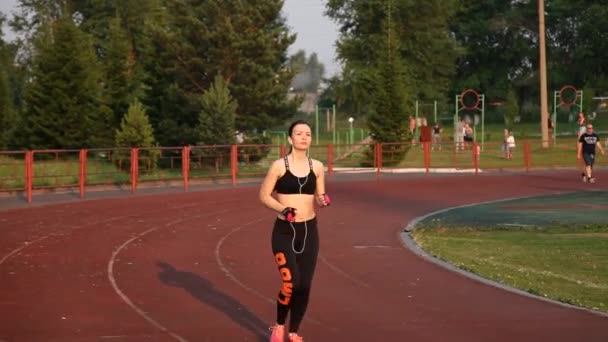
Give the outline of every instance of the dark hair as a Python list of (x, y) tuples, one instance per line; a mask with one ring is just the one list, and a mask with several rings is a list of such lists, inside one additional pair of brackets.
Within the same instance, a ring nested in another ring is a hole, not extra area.
[(302, 124), (307, 125), (312, 131), (312, 127), (307, 121), (303, 120), (298, 120), (294, 122), (289, 126), (288, 132), (288, 136), (292, 137), (291, 136), (295, 127), (296, 126)]

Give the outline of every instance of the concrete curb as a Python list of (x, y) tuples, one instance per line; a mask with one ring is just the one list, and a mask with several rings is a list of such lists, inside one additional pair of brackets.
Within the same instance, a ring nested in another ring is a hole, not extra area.
[[(600, 311), (581, 307), (551, 299), (524, 291), (493, 280), (485, 278), (457, 267), (452, 264), (437, 258), (428, 253), (416, 243), (411, 234), (422, 220), (435, 215), (458, 209), (487, 204), (491, 204), (536, 197), (544, 195), (529, 195), (531, 196), (512, 197), (498, 200), (474, 203), (444, 209), (432, 212), (422, 216), (417, 217), (409, 222), (405, 228), (397, 233), (399, 239), (404, 247), (408, 249), (420, 257), (451, 272), (459, 274), (475, 281), (519, 295), (568, 308), (573, 309), (608, 318), (608, 314)], [(556, 192), (552, 195), (560, 195), (579, 192), (579, 191)]]

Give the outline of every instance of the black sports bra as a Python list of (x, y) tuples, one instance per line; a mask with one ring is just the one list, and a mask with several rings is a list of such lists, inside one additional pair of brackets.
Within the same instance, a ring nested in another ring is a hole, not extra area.
[(281, 194), (307, 194), (314, 195), (316, 188), (316, 176), (313, 170), (312, 160), (308, 158), (310, 170), (309, 174), (304, 177), (298, 177), (291, 173), (287, 156), (285, 156), (284, 159), (286, 171), (277, 181), (275, 185), (275, 190)]

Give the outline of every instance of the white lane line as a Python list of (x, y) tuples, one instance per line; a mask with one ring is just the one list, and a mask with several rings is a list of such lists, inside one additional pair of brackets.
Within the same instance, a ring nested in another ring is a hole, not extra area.
[[(23, 250), (31, 245), (35, 244), (52, 236), (56, 234), (49, 234), (45, 236), (43, 236), (33, 241), (28, 241), (24, 242), (24, 245), (14, 249), (7, 254), (1, 259), (0, 260), (0, 265), (1, 265), (13, 256), (17, 254)], [(2, 342), (1, 339), (0, 342)]]
[[(0, 259), (0, 265), (19, 253), (24, 249), (36, 244), (50, 237), (55, 236), (59, 236), (68, 232), (85, 228), (94, 225), (110, 223), (118, 220), (125, 219), (131, 217), (136, 217), (140, 215), (144, 215), (152, 213), (156, 213), (159, 211), (157, 210), (142, 213), (113, 217), (105, 220), (99, 221), (87, 222), (87, 223), (75, 226), (45, 235), (35, 240), (31, 241), (25, 241), (23, 245), (12, 250)], [(182, 205), (168, 208), (167, 211), (185, 208), (194, 206), (199, 204), (189, 204), (187, 205)]]
[(216, 245), (215, 254), (216, 262), (225, 275), (241, 287), (260, 298), (265, 300), (270, 303), (274, 305), (275, 301), (262, 294), (258, 291), (245, 284), (236, 277), (227, 267), (223, 262), (221, 256), (221, 248), (225, 240), (233, 234), (246, 227), (253, 224), (258, 223), (265, 219), (257, 219), (236, 227), (221, 238)]
[(352, 276), (338, 267), (329, 262), (323, 255), (320, 255), (319, 258), (326, 266), (343, 277), (344, 277), (356, 284), (367, 288), (371, 288), (371, 286), (365, 282), (360, 280), (353, 276)]
[(162, 228), (166, 228), (182, 222), (207, 216), (216, 216), (227, 212), (230, 210), (225, 210), (213, 212), (200, 215), (190, 216), (186, 218), (175, 220), (164, 225), (149, 229), (129, 239), (115, 249), (108, 263), (107, 271), (108, 273), (108, 278), (115, 292), (128, 306), (149, 323), (156, 328), (172, 337), (176, 340), (182, 342), (188, 342), (185, 338), (170, 330), (155, 320), (143, 310), (135, 304), (132, 301), (119, 287), (114, 276), (114, 266), (117, 257), (124, 248), (134, 241), (150, 233), (158, 230)]

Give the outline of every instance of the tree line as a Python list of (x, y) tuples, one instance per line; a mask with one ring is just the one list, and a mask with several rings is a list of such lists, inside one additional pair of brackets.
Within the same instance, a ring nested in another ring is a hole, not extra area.
[(142, 126), (138, 131), (152, 133), (153, 140), (140, 138), (148, 144), (179, 146), (187, 144), (227, 144), (233, 142), (235, 130), (255, 133), (282, 122), (294, 114), (298, 104), (286, 96), (296, 72), (287, 67), (287, 50), (296, 37), (287, 27), (281, 12), (282, 0), (129, 0), (84, 1), (74, 0), (19, 0), (19, 12), (11, 17), (2, 15), (2, 24), (9, 24), (19, 39), (12, 41), (0, 40), (0, 107), (2, 111), (1, 145), (5, 148), (73, 148), (111, 146), (125, 143), (125, 139), (116, 137), (122, 126)]
[[(232, 144), (235, 130), (247, 132), (252, 142), (268, 142), (255, 133), (282, 124), (296, 113), (299, 98), (286, 96), (290, 90), (316, 91), (325, 71), (316, 56), (299, 52), (289, 57), (287, 51), (295, 40), (282, 15), (283, 0), (19, 0), (18, 13), (0, 15), (0, 28), (10, 27), (18, 38), (9, 42), (0, 32), (0, 148), (72, 148), (141, 145)], [(525, 121), (539, 121), (537, 1), (518, 0), (505, 1), (448, 0), (328, 0), (324, 13), (339, 25), (340, 35), (335, 47), (343, 72), (325, 81), (324, 105), (335, 104), (339, 111), (365, 117), (377, 141), (402, 141), (407, 133), (405, 117), (413, 112), (413, 101), (437, 101), (449, 113), (455, 95), (468, 87), (485, 94), (490, 103), (502, 104), (489, 109), (495, 120), (519, 116)], [(546, 0), (549, 89), (558, 89), (566, 83), (585, 89), (586, 106), (592, 105), (588, 98), (608, 88), (608, 81), (604, 53), (608, 48), (608, 2), (593, 0)]]
[[(413, 114), (414, 101), (429, 102), (437, 99), (444, 112), (454, 114), (454, 95), (470, 87), (485, 94), (489, 109), (486, 116), (490, 121), (512, 123), (514, 116), (529, 122), (540, 122), (538, 22), (538, 1), (518, 0), (431, 0), (422, 2), (413, 0), (328, 0), (325, 13), (339, 25), (340, 37), (337, 43), (337, 55), (343, 66), (343, 73), (329, 80), (329, 87), (324, 95), (324, 101), (336, 103), (340, 110), (367, 116), (375, 136), (382, 141), (403, 140), (407, 132), (404, 121), (407, 114)], [(608, 1), (582, 0), (545, 0), (546, 14), (549, 90), (559, 89), (568, 83), (584, 90), (584, 108), (574, 108), (588, 112), (593, 109), (592, 97), (608, 89), (608, 66), (605, 62), (605, 54), (608, 49)]]

